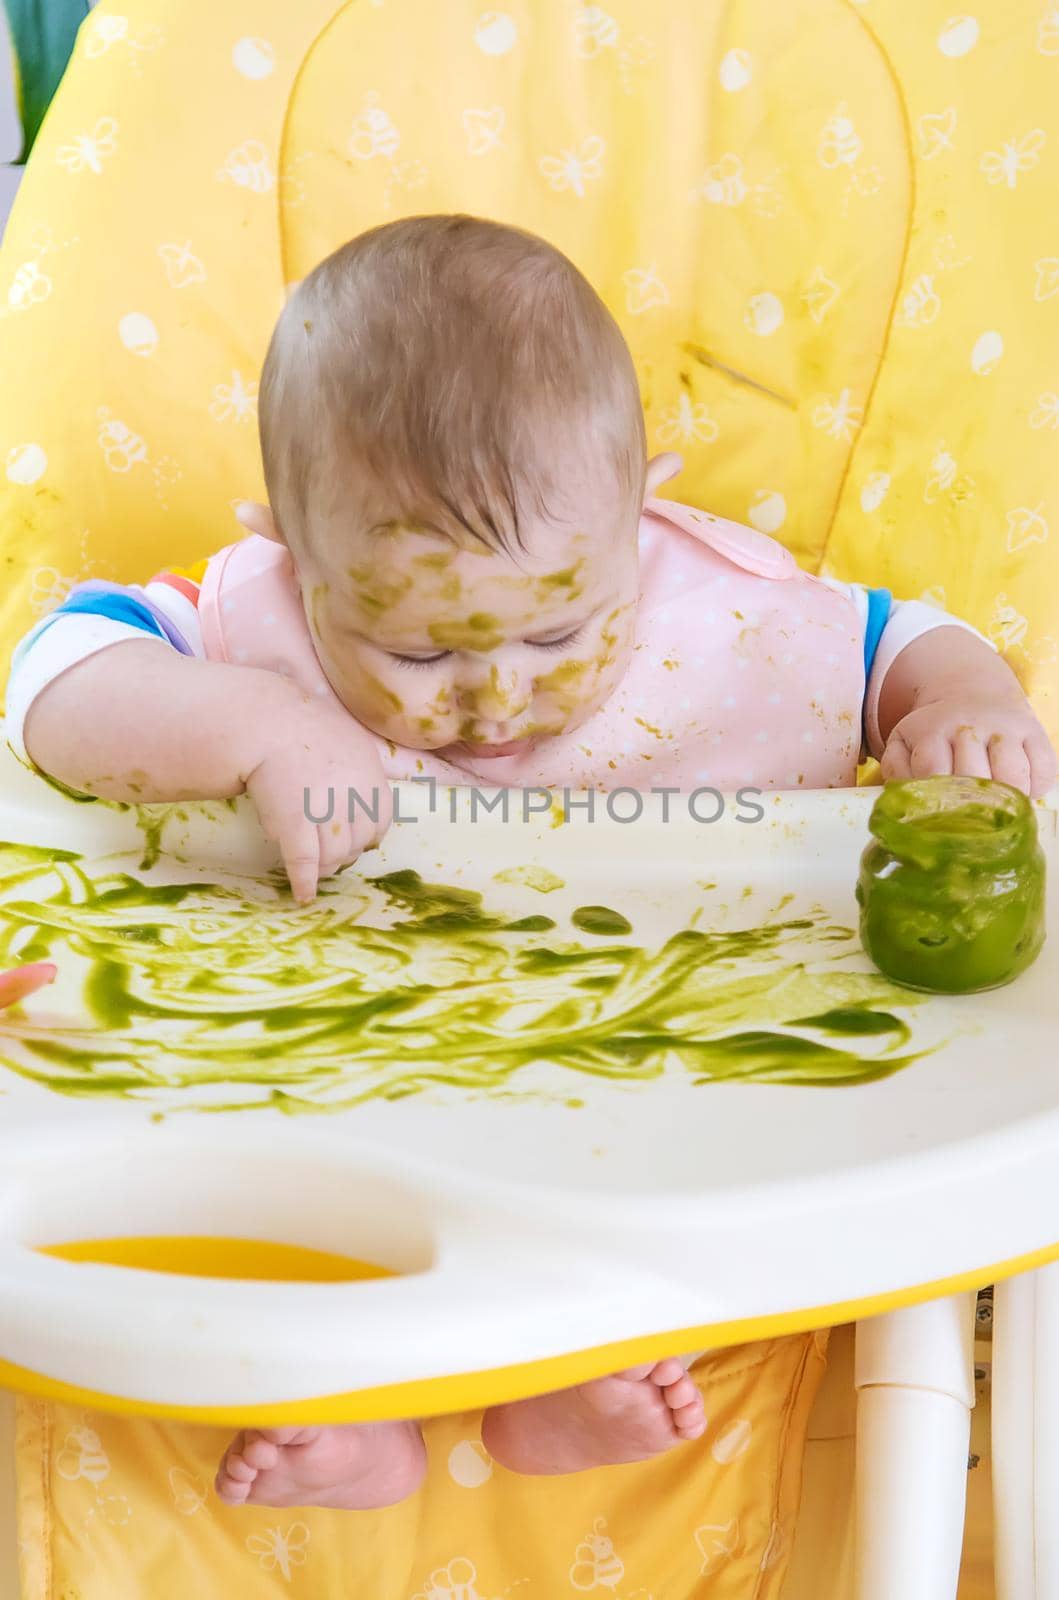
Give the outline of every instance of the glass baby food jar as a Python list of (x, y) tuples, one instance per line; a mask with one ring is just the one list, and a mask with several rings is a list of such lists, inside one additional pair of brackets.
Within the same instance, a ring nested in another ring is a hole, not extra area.
[(989, 780), (961, 777), (940, 777), (891, 783), (883, 790), (871, 813), (869, 828), (874, 837), (862, 854), (857, 890), (862, 944), (878, 968), (889, 978), (914, 989), (948, 993), (974, 992), (1005, 985), (1027, 968), (1038, 955), (1045, 937), (1045, 863), (1032, 804), (1018, 789)]

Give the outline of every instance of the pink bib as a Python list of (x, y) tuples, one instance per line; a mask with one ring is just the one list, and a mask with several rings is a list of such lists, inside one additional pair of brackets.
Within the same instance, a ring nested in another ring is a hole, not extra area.
[[(626, 674), (608, 702), (576, 731), (546, 740), (524, 754), (454, 764), (434, 755), (378, 741), (384, 768), (393, 780), (432, 775), (441, 782), (523, 787), (638, 788), (838, 787), (854, 784), (860, 749), (864, 681), (862, 629), (852, 600), (799, 569), (791, 553), (766, 535), (671, 501), (655, 500), (647, 503), (640, 525), (640, 598), (634, 650)], [(198, 606), (207, 658), (277, 671), (342, 709), (322, 671), (306, 621), (290, 556), (283, 546), (252, 534), (218, 552), (205, 572)]]

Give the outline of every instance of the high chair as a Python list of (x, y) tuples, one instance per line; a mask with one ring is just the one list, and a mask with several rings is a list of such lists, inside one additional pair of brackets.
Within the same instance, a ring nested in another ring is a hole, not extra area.
[[(808, 569), (937, 601), (981, 627), (1015, 666), (1055, 738), (1057, 471), (1045, 446), (1059, 420), (1052, 358), (1059, 335), (1059, 258), (1040, 221), (1054, 192), (1056, 23), (1040, 0), (953, 16), (947, 0), (790, 0), (655, 0), (503, 0), (503, 9), (422, 0), (280, 1), (104, 0), (85, 23), (71, 66), (40, 135), (0, 255), (0, 529), (7, 576), (0, 599), (2, 664), (25, 629), (83, 577), (143, 582), (163, 564), (191, 565), (234, 537), (233, 503), (264, 494), (256, 438), (256, 375), (286, 288), (359, 228), (406, 214), (464, 209), (542, 232), (575, 259), (622, 323), (640, 377), (650, 448), (685, 456), (672, 493), (781, 538)], [(795, 1437), (804, 1436), (821, 1354), (804, 1330), (856, 1320), (858, 1574), (834, 1570), (834, 1600), (949, 1600), (956, 1595), (970, 1410), (974, 1288), (997, 1278), (998, 1595), (1003, 1600), (1057, 1600), (1049, 1521), (1051, 1388), (1044, 1359), (1058, 1253), (1047, 1082), (1029, 1064), (1027, 1005), (1049, 1005), (1048, 956), (993, 1008), (986, 1045), (967, 1044), (966, 1086), (926, 1059), (892, 1078), (859, 1122), (828, 1089), (812, 1101), (851, 1140), (864, 1187), (855, 1205), (838, 1156), (819, 1138), (833, 1191), (827, 1205), (805, 1175), (804, 1206), (822, 1243), (803, 1284), (775, 1288), (794, 1256), (731, 1220), (746, 1261), (730, 1281), (720, 1245), (667, 1322), (783, 1357)], [(115, 1144), (112, 1169), (48, 1195), (0, 1187), (7, 1251), (0, 1272), (0, 1377), (49, 1392), (54, 1408), (23, 1402), (19, 1448), (24, 1486), (39, 1482), (42, 1463), (64, 1461), (23, 1511), (21, 1539), (34, 1585), (40, 1527), (63, 1528), (68, 1496), (100, 1547), (93, 1557), (115, 1600), (131, 1564), (99, 1462), (149, 1458), (190, 1548), (208, 1522), (199, 1460), (167, 1467), (161, 1423), (91, 1424), (103, 1395), (123, 1395), (119, 1344), (100, 1340), (95, 1381), (72, 1307), (92, 1301), (100, 1323), (145, 1292), (128, 1267), (47, 1262), (11, 1245), (84, 1244), (118, 1230), (101, 1197), (129, 1159), (145, 1186), (138, 1232), (174, 1233), (174, 1188), (153, 1202), (151, 1158)], [(607, 1337), (642, 1351), (649, 1331), (614, 1290), (605, 1229), (575, 1291), (542, 1249), (534, 1270), (572, 1296), (568, 1337), (533, 1351), (528, 1318), (511, 1332), (524, 1393), (535, 1356), (552, 1360), (543, 1385), (604, 1372)], [(133, 819), (69, 820), (75, 807), (6, 760), (0, 794), (8, 822), (128, 850)], [(851, 870), (868, 795), (781, 795), (774, 834), (787, 818)], [(585, 1501), (585, 1541), (532, 1581), (624, 1593), (633, 1562)], [(759, 1600), (813, 1594), (788, 1547), (798, 1469), (785, 1466), (783, 1524), (739, 1532), (761, 1559)], [(407, 1581), (427, 1600), (493, 1600), (484, 1568), (456, 1549)], [(806, 1090), (716, 1086), (710, 1089), (747, 1138)], [(454, 1527), (486, 1479), (472, 1443), (442, 1422)], [(308, 1547), (259, 1517), (253, 1526), (276, 1584), (325, 1542), (314, 1520)], [(210, 850), (229, 823), (193, 815), (165, 822), (165, 850)], [(723, 1568), (732, 1532), (706, 1511), (694, 1528), (702, 1578)], [(167, 1395), (170, 1416), (234, 1422), (245, 1394), (182, 1403), (177, 1382)], [(432, 1390), (436, 1411), (483, 1405), (489, 1385)], [(305, 1230), (281, 1242), (357, 1256), (305, 1217)], [(59, 1582), (82, 1583), (73, 1548), (49, 1544)], [(189, 1201), (183, 1232), (216, 1233), (207, 1199)], [(479, 1373), (500, 1363), (470, 1320), (466, 1342)], [(183, 1292), (159, 1277), (147, 1303), (177, 1316)], [(900, 1105), (906, 1142), (893, 1119), (876, 1150), (875, 1106)], [(666, 1267), (651, 1259), (638, 1304), (655, 1306)], [(562, 827), (537, 842), (579, 863)], [(398, 1241), (412, 1297), (419, 1244)], [(1031, 1454), (1036, 1512), (1033, 1566), (1027, 1551)], [(553, 1512), (534, 1511), (543, 1562)], [(156, 1357), (145, 1339), (134, 1350), (141, 1377)], [(251, 855), (252, 817), (230, 824)], [(1033, 1394), (1024, 1353), (1036, 1328)], [(873, 1160), (885, 1174), (865, 1210)]]

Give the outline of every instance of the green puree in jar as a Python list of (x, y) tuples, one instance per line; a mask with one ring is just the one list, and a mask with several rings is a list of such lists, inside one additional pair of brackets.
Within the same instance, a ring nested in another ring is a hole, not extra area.
[(970, 993), (1009, 983), (1035, 960), (1045, 938), (1045, 863), (1032, 804), (1018, 789), (989, 780), (960, 777), (938, 777), (889, 784), (877, 800), (868, 823), (874, 838), (862, 854), (857, 891), (862, 941), (868, 954), (885, 976), (914, 989), (947, 993)]

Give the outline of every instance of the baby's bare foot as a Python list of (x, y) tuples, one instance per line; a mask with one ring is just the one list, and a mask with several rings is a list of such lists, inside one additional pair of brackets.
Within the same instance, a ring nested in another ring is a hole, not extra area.
[(261, 1504), (282, 1507), (314, 1506), (349, 1509), (368, 1509), (396, 1504), (418, 1489), (426, 1469), (426, 1453), (419, 1427), (410, 1421), (351, 1426), (291, 1427), (241, 1431), (229, 1445), (215, 1479), (218, 1496), (230, 1505)]
[(678, 1358), (633, 1367), (613, 1376), (540, 1397), (489, 1409), (483, 1420), (482, 1441), (493, 1459), (516, 1472), (539, 1474), (569, 1473), (603, 1465), (633, 1462), (662, 1453), (680, 1441), (699, 1438), (707, 1426), (701, 1395)]

